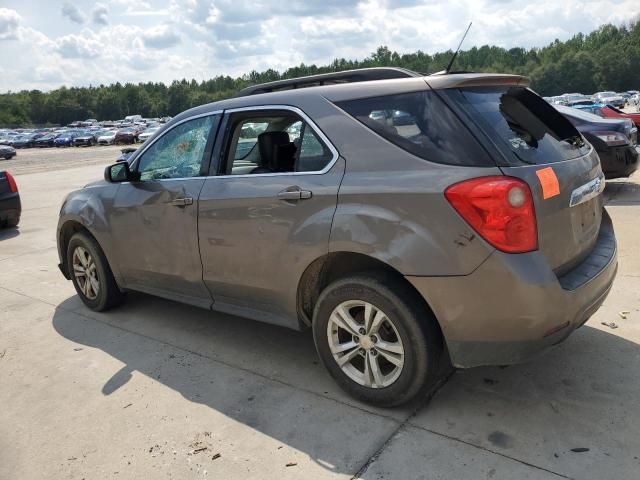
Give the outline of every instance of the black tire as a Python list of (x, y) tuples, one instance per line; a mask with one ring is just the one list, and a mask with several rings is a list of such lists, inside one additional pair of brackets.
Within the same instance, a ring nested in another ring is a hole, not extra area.
[[(440, 365), (443, 356), (442, 337), (437, 322), (422, 300), (400, 280), (376, 272), (369, 274), (364, 274), (339, 280), (327, 286), (320, 296), (314, 310), (313, 321), (313, 332), (315, 345), (321, 360), (331, 375), (342, 389), (357, 399), (370, 404), (386, 407), (398, 406), (426, 393), (431, 386), (436, 384), (441, 374)], [(395, 327), (404, 347), (404, 363), (397, 379), (387, 386), (380, 388), (373, 388), (362, 385), (348, 376), (337, 363), (330, 350), (328, 329), (330, 316), (336, 307), (349, 300), (365, 301), (383, 311)]]
[[(124, 295), (118, 287), (109, 265), (100, 247), (92, 237), (82, 232), (78, 232), (72, 236), (67, 247), (67, 265), (75, 289), (78, 295), (88, 308), (95, 311), (105, 311), (118, 305), (124, 300)], [(81, 247), (88, 251), (94, 261), (96, 268), (97, 278), (99, 282), (99, 286), (96, 298), (90, 298), (83, 292), (73, 271), (73, 254), (77, 247)]]
[(12, 155), (8, 155), (10, 154), (4, 156), (5, 160), (10, 160), (12, 157)]

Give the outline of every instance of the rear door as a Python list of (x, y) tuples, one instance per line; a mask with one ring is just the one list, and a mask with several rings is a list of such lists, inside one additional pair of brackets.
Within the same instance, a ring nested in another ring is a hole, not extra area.
[(204, 280), (214, 299), (214, 308), (271, 323), (297, 326), (296, 298), (298, 283), (305, 269), (316, 259), (327, 253), (331, 224), (337, 203), (337, 193), (344, 171), (344, 162), (327, 139), (303, 112), (292, 107), (278, 106), (224, 112), (227, 118), (221, 127), (225, 134), (219, 155), (221, 166), (205, 182), (199, 199), (199, 238)]
[(502, 154), (498, 161), (500, 167), (504, 174), (522, 179), (528, 183), (532, 191), (538, 225), (539, 248), (555, 272), (559, 275), (569, 270), (587, 256), (596, 242), (602, 218), (604, 179), (597, 153), (582, 137), (572, 124), (554, 108), (525, 87), (490, 87), (464, 88), (447, 91), (443, 94), (459, 105), (472, 122), (485, 132)]

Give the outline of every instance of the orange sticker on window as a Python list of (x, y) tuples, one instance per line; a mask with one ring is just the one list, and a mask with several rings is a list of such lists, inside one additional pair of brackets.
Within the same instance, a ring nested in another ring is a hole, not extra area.
[(560, 194), (559, 182), (555, 173), (552, 167), (547, 167), (536, 171), (536, 174), (540, 182), (542, 189), (543, 199), (547, 199), (555, 196)]

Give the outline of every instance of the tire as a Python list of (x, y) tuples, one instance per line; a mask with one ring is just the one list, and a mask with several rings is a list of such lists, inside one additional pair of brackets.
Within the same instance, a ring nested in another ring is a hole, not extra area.
[(10, 160), (12, 157), (12, 155), (5, 155), (4, 158), (6, 160)]
[[(435, 318), (415, 292), (410, 290), (400, 281), (374, 272), (338, 280), (326, 287), (320, 296), (314, 310), (313, 321), (314, 342), (320, 358), (330, 374), (342, 389), (357, 399), (370, 404), (386, 407), (398, 406), (426, 393), (430, 386), (435, 385), (440, 375), (440, 363), (443, 351), (441, 334)], [(378, 322), (379, 330), (359, 330), (358, 344), (351, 330), (339, 327), (333, 319), (338, 318), (335, 313), (339, 307), (348, 312), (360, 328), (364, 329), (363, 317), (366, 309), (362, 303), (371, 305), (387, 319)], [(340, 344), (345, 352), (336, 354), (342, 358), (353, 357), (345, 365), (345, 369), (339, 365), (331, 350)], [(365, 366), (367, 362), (377, 362), (378, 378), (373, 375), (373, 363), (369, 363), (368, 387)], [(346, 350), (351, 341), (358, 346), (356, 355), (353, 349)], [(386, 348), (403, 351), (400, 355), (391, 354)], [(401, 367), (391, 363), (389, 359), (401, 363)]]
[[(123, 301), (124, 295), (119, 289), (105, 256), (100, 247), (94, 239), (85, 233), (80, 232), (73, 235), (67, 246), (67, 266), (75, 289), (78, 295), (88, 308), (94, 311), (104, 311), (116, 306)], [(92, 283), (87, 292), (82, 281), (74, 272), (74, 254), (77, 250), (80, 255), (83, 251), (88, 253), (90, 257), (85, 264), (79, 254), (80, 266), (88, 266), (93, 278), (98, 282), (97, 290)], [(95, 265), (94, 269), (91, 264)]]
[(20, 218), (18, 217), (19, 218), (14, 218), (6, 220), (5, 223), (5, 227), (10, 228), (14, 228), (18, 226)]

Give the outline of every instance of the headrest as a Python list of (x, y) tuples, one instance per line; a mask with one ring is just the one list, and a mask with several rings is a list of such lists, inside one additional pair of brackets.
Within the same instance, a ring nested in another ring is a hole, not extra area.
[(269, 168), (273, 168), (275, 167), (277, 147), (285, 145), (290, 143), (288, 132), (280, 131), (274, 131), (272, 132), (265, 132), (260, 134), (257, 139), (261, 161), (261, 165)]

